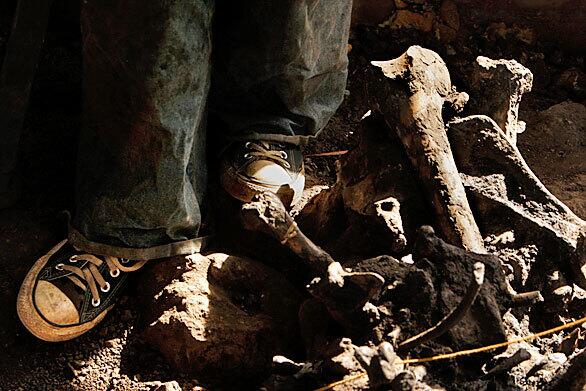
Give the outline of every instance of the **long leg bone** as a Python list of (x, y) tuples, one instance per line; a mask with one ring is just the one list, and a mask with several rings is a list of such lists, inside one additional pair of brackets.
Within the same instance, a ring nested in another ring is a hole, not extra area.
[(419, 177), (436, 212), (438, 223), (443, 235), (450, 243), (478, 253), (485, 252), (482, 238), (471, 211), (449, 144), (442, 117), (442, 107), (446, 99), (454, 100), (449, 73), (443, 60), (433, 51), (412, 45), (400, 58), (384, 62), (372, 62), (375, 66), (379, 67), (387, 78), (398, 81), (395, 86), (399, 89), (395, 93), (399, 95), (399, 123), (394, 123), (396, 119), (395, 108), (386, 104), (383, 97), (379, 102), (379, 109), (385, 116), (390, 126), (395, 128), (413, 165), (417, 169)]
[(271, 236), (286, 246), (302, 259), (306, 261), (318, 277), (312, 281), (309, 287), (310, 293), (323, 302), (331, 311), (348, 313), (360, 309), (366, 302), (379, 294), (385, 280), (379, 274), (367, 272), (353, 273), (347, 271), (326, 252), (314, 243), (301, 231), (280, 200), (275, 194), (268, 192), (257, 195), (252, 202), (243, 205), (241, 213), (244, 225), (247, 229), (262, 232)]

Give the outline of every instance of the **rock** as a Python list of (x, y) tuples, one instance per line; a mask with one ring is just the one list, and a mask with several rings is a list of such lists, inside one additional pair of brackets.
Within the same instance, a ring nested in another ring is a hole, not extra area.
[(517, 134), (524, 132), (526, 124), (519, 120), (518, 110), (522, 95), (527, 92), (531, 91), (533, 80), (533, 73), (515, 60), (494, 60), (480, 55), (476, 60), (472, 83), (474, 99), (471, 103), (471, 111), (489, 116), (500, 126), (512, 144), (516, 144)]
[(565, 101), (552, 106), (545, 110), (527, 117), (528, 129), (519, 140), (519, 147), (529, 165), (538, 177), (542, 178), (545, 185), (554, 194), (574, 211), (581, 218), (586, 218), (586, 199), (583, 195), (586, 188), (586, 161), (583, 157), (583, 152), (586, 145), (586, 106), (572, 101)]
[(506, 340), (506, 335), (501, 315), (510, 305), (510, 296), (507, 283), (498, 259), (494, 255), (473, 253), (447, 243), (437, 237), (431, 227), (422, 227), (414, 247), (413, 256), (415, 266), (428, 271), (433, 280), (433, 285), (439, 290), (435, 306), (440, 312), (442, 317), (446, 316), (449, 312), (457, 306), (464, 296), (476, 262), (480, 262), (485, 265), (485, 279), (477, 298), (471, 308), (463, 317), (448, 333), (452, 341), (450, 345), (451, 349), (462, 349), (492, 344)]
[(513, 23), (512, 25), (508, 26), (503, 22), (494, 22), (489, 24), (486, 30), (486, 34), (490, 41), (504, 40), (508, 41), (512, 39), (520, 41), (529, 44), (533, 44), (537, 35), (534, 29)]
[(409, 391), (414, 390), (417, 384), (417, 380), (416, 380), (415, 376), (408, 372), (402, 372), (394, 379), (390, 386), (392, 391)]
[(432, 32), (436, 16), (433, 12), (427, 11), (421, 13), (412, 11), (407, 9), (398, 9), (393, 16), (390, 26), (393, 29), (416, 29), (425, 33)]
[(586, 97), (586, 73), (579, 68), (575, 67), (571, 67), (563, 71), (557, 78), (555, 82), (555, 86), (575, 95), (578, 98), (582, 98)]
[(150, 385), (149, 391), (182, 391), (182, 389), (177, 382), (177, 381), (162, 382), (156, 381), (157, 382), (152, 382), (148, 385)]
[(389, 17), (395, 8), (393, 0), (382, 0), (374, 1), (365, 0), (361, 1), (356, 1), (353, 3), (352, 18), (352, 24), (379, 24)]
[[(569, 308), (570, 313), (581, 314), (586, 314), (586, 290), (583, 289), (575, 284), (573, 286), (573, 295), (570, 303)], [(586, 327), (583, 331), (586, 338)]]
[(421, 381), (421, 379), (418, 379), (416, 375), (409, 371), (405, 371), (397, 375), (391, 383), (390, 386), (390, 390), (395, 391), (439, 391), (444, 389), (437, 386), (433, 387), (433, 388), (426, 384)]
[[(434, 307), (436, 303), (436, 293), (431, 276), (428, 272), (413, 265), (407, 264), (389, 256), (381, 256), (365, 260), (359, 262), (353, 269), (357, 271), (367, 271), (380, 273), (388, 284), (381, 295), (380, 302), (386, 303), (393, 307), (393, 312), (397, 311), (401, 308), (408, 308), (422, 315), (428, 314)], [(413, 290), (413, 286), (418, 286), (417, 290)]]
[(454, 1), (450, 0), (445, 0), (441, 3), (440, 10), (440, 18), (443, 23), (454, 30), (458, 30), (460, 27), (460, 18), (457, 5)]
[(404, 370), (404, 364), (401, 363), (399, 358), (394, 351), (392, 345), (388, 342), (384, 342), (374, 348), (369, 346), (354, 347), (354, 351), (356, 356), (366, 370), (368, 375), (370, 387), (374, 389), (382, 389), (390, 386), (396, 376)]
[(569, 334), (563, 339), (558, 348), (559, 352), (560, 352), (568, 356), (572, 355), (578, 348), (580, 341), (584, 340), (582, 333), (582, 329), (576, 328)]
[(450, 0), (445, 0), (441, 3), (439, 15), (439, 19), (437, 22), (437, 27), (439, 34), (440, 40), (445, 43), (451, 42), (455, 39), (460, 28), (460, 18), (457, 6), (454, 1)]
[(544, 360), (536, 368), (537, 370), (531, 374), (530, 378), (532, 377), (536, 378), (536, 381), (542, 384), (549, 384), (553, 379), (556, 373), (568, 359), (563, 353), (557, 352), (555, 353), (551, 353), (545, 356)]
[(523, 8), (544, 9), (560, 7), (561, 6), (568, 2), (568, 0), (513, 0), (514, 3)]
[[(527, 284), (531, 270), (538, 254), (539, 250), (536, 245), (530, 244), (522, 246), (501, 242), (498, 246), (493, 242), (491, 242), (493, 235), (488, 235), (487, 237), (490, 243), (490, 252), (498, 256), (509, 281), (517, 283), (515, 285), (523, 289)], [(505, 234), (514, 231), (506, 231)], [(495, 235), (498, 237), (503, 235)]]
[(586, 376), (584, 375), (586, 372), (586, 350), (583, 350), (582, 352), (574, 356), (569, 360), (563, 364), (556, 374), (555, 378), (545, 388), (546, 390), (555, 391), (583, 391), (586, 387)]
[(329, 337), (328, 330), (332, 319), (326, 307), (322, 302), (315, 298), (310, 298), (303, 302), (299, 311), (299, 320), (301, 332), (301, 337), (306, 350), (306, 355), (308, 359), (314, 359), (326, 347), (329, 341)]
[(120, 346), (120, 340), (116, 338), (114, 339), (106, 340), (104, 344), (106, 347), (111, 348), (119, 348)]
[(342, 338), (332, 342), (322, 353), (320, 359), (323, 360), (322, 366), (327, 373), (335, 374), (341, 376), (342, 376), (364, 372), (364, 369), (358, 360), (355, 350), (356, 346), (352, 344), (352, 340), (348, 338)]
[(300, 371), (304, 366), (304, 364), (295, 362), (283, 356), (274, 356), (272, 361), (272, 365), (273, 373), (281, 375), (292, 375)]
[(497, 374), (508, 371), (518, 365), (532, 357), (530, 353), (524, 348), (519, 348), (513, 355), (507, 356), (501, 355), (497, 361), (496, 359), (494, 365), (486, 374), (486, 376)]
[(297, 315), (301, 299), (300, 295), (282, 275), (269, 267), (254, 260), (216, 253), (206, 256), (197, 254), (186, 257), (176, 257), (164, 262), (153, 263), (149, 272), (145, 273), (140, 286), (144, 287), (143, 297), (145, 302), (144, 321), (146, 327), (142, 335), (144, 340), (162, 353), (172, 367), (180, 371), (194, 373), (216, 380), (233, 379), (237, 376), (251, 378), (269, 370), (273, 355), (295, 353), (299, 337)]

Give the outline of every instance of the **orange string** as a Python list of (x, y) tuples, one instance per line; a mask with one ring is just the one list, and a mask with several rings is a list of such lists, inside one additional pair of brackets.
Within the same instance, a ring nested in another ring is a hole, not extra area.
[(334, 156), (338, 156), (343, 155), (349, 152), (348, 150), (341, 150), (337, 151), (325, 152), (320, 153), (310, 154), (305, 155), (305, 157), (315, 157)]
[[(459, 356), (475, 354), (511, 345), (517, 343), (530, 340), (576, 326), (586, 323), (586, 317), (584, 317), (575, 321), (562, 325), (534, 334), (524, 337), (512, 340), (477, 348), (460, 351), (428, 357), (407, 359), (395, 361), (396, 364), (409, 364), (429, 362), (454, 358)], [(314, 391), (324, 391), (329, 390), (339, 385), (347, 383), (361, 378), (367, 376), (366, 372), (346, 378), (317, 389)]]

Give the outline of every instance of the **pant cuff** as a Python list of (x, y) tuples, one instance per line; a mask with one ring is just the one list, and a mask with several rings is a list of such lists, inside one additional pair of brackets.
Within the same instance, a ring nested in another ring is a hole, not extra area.
[(110, 256), (135, 260), (150, 260), (181, 255), (188, 255), (201, 252), (209, 242), (212, 236), (205, 236), (183, 241), (173, 242), (168, 244), (145, 248), (118, 247), (90, 241), (74, 228), (70, 227), (69, 230), (68, 240), (77, 250), (103, 256)]
[(238, 137), (238, 139), (251, 140), (259, 140), (266, 141), (287, 143), (297, 145), (306, 145), (311, 138), (316, 136), (285, 135), (283, 134), (270, 134), (258, 133), (254, 132), (244, 136)]

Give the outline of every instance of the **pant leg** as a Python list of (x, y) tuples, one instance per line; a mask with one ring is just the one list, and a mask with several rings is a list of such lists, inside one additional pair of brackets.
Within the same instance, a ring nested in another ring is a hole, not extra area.
[[(210, 81), (211, 27), (214, 0), (176, 0), (154, 1), (132, 0), (84, 0), (82, 8), (83, 63), (84, 81), (84, 120), (78, 159), (77, 209), (70, 238), (76, 246), (91, 251), (97, 249), (88, 242), (98, 242), (99, 248), (121, 257), (117, 248), (140, 248), (141, 257), (155, 258), (193, 251), (192, 240), (197, 237), (201, 222), (201, 206), (206, 184), (205, 150), (205, 110)], [(152, 253), (143, 249), (158, 246)]]
[(324, 127), (343, 99), (347, 76), (347, 48), (352, 0), (269, 0), (221, 1), (217, 2), (214, 38), (214, 62), (211, 96), (211, 111), (223, 122), (229, 137), (252, 133), (289, 135), (289, 141), (314, 135)]

